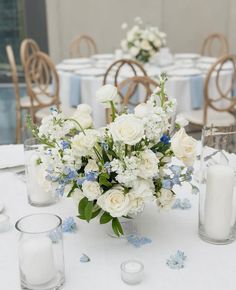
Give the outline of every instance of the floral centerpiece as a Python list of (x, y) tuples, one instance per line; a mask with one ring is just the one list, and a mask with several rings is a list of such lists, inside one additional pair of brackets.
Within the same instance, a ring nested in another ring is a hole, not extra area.
[[(91, 108), (86, 104), (79, 105), (74, 115), (68, 119), (63, 113), (53, 110), (51, 115), (43, 119), (40, 127), (33, 126), (32, 131), (44, 146), (42, 157), (37, 163), (45, 168), (45, 181), (60, 195), (74, 196), (78, 203), (78, 217), (88, 222), (99, 215), (100, 224), (111, 223), (114, 233), (118, 236), (124, 234), (118, 218), (129, 218), (143, 211), (146, 203), (155, 201), (158, 207), (164, 209), (172, 207), (175, 198), (174, 185), (180, 185), (185, 181), (191, 181), (192, 166), (196, 152), (196, 141), (187, 135), (184, 128), (177, 127), (175, 134), (171, 137), (171, 125), (170, 120), (174, 110), (175, 104), (174, 100), (169, 100), (165, 92), (165, 85), (166, 77), (164, 73), (160, 78), (160, 85), (146, 103), (142, 103), (135, 107), (133, 114), (124, 109), (121, 114), (116, 111), (114, 101), (117, 102), (117, 89), (111, 85), (103, 86), (97, 93), (97, 97), (106, 107), (110, 106), (112, 113), (112, 122), (102, 129), (92, 129)], [(174, 165), (170, 162), (174, 156), (182, 161), (181, 165)]]
[[(144, 63), (148, 62), (152, 56), (153, 56), (158, 52), (160, 48), (166, 45), (166, 33), (159, 31), (158, 27), (150, 26), (145, 26), (141, 18), (137, 17), (135, 20), (135, 24), (132, 28), (128, 30), (126, 34), (126, 38), (121, 41), (121, 47), (125, 52), (129, 52), (132, 57)], [(122, 27), (125, 31), (129, 26), (123, 22)]]

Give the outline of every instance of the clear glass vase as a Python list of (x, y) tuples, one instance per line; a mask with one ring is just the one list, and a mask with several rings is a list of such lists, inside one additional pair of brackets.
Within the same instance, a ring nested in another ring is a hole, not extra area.
[(199, 234), (202, 239), (208, 242), (216, 244), (226, 244), (235, 240), (235, 231), (236, 211), (235, 195), (236, 189), (235, 185), (236, 161), (236, 145), (236, 134), (235, 127), (210, 127), (203, 129), (202, 138), (202, 145), (201, 164), (199, 180), (199, 187), (200, 191), (199, 202)]
[(26, 180), (28, 200), (32, 206), (47, 206), (54, 203), (58, 201), (59, 198), (57, 194), (52, 190), (50, 182), (46, 180), (46, 170), (40, 160), (42, 156), (44, 150), (44, 145), (40, 144), (35, 138), (31, 138), (26, 140), (24, 145), (25, 159)]
[[(123, 235), (120, 236), (120, 238), (126, 238), (132, 235), (137, 233), (137, 227), (136, 218), (134, 217), (127, 219), (129, 218), (125, 218), (121, 217), (120, 219), (119, 217), (119, 221), (123, 230)], [(110, 237), (117, 238), (117, 236), (114, 232), (112, 228), (112, 226), (111, 222), (106, 225), (106, 232)]]
[(64, 282), (64, 265), (63, 242), (63, 238), (61, 226), (62, 222), (60, 217), (52, 214), (34, 214), (21, 218), (16, 224), (16, 229), (20, 232), (18, 247), (19, 264), (21, 285), (22, 289), (33, 290), (54, 290), (59, 289)]

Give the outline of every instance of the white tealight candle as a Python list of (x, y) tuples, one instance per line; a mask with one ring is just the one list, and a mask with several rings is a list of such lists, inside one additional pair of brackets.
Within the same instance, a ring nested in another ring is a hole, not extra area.
[(10, 227), (9, 216), (8, 216), (4, 214), (0, 214), (0, 232), (4, 232), (8, 231)]
[(44, 284), (48, 282), (54, 278), (56, 274), (56, 270), (54, 262), (53, 250), (52, 243), (51, 239), (47, 237), (38, 237), (36, 238), (30, 238), (22, 242), (20, 249), (19, 248), (21, 270), (27, 282), (33, 285), (39, 285)]
[(144, 267), (142, 263), (138, 261), (134, 260), (128, 260), (130, 261), (126, 261), (121, 264), (121, 277), (124, 282), (132, 285), (137, 284), (141, 282), (143, 278), (143, 275)]
[(233, 201), (234, 179), (234, 174), (233, 170), (229, 166), (219, 165), (215, 165), (208, 168), (207, 175), (206, 189), (205, 212), (205, 232), (208, 237), (212, 239), (219, 240), (226, 240), (229, 238), (231, 227), (231, 222), (233, 211)]

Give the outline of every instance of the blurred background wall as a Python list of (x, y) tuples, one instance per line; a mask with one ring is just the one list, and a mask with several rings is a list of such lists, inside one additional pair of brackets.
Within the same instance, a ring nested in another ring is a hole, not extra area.
[(63, 58), (68, 56), (68, 47), (71, 40), (77, 35), (81, 33), (87, 33), (94, 37), (97, 43), (100, 52), (109, 52), (119, 47), (120, 40), (124, 34), (120, 27), (124, 21), (132, 24), (132, 21), (135, 16), (141, 16), (144, 22), (159, 26), (159, 29), (167, 33), (167, 37), (168, 45), (173, 52), (198, 52), (201, 46), (203, 39), (209, 34), (215, 32), (220, 32), (225, 34), (229, 39), (231, 51), (236, 53), (236, 0), (46, 0), (48, 39), (49, 51), (54, 60), (58, 61)]

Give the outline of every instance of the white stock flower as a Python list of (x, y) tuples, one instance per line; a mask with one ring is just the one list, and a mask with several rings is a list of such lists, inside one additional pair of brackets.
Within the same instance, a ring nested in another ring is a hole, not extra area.
[(117, 217), (126, 216), (128, 213), (130, 209), (130, 199), (128, 195), (124, 193), (124, 189), (120, 186), (117, 185), (107, 191), (98, 198), (97, 203), (103, 210), (107, 212), (113, 217)]
[(150, 44), (147, 40), (143, 40), (141, 43), (141, 47), (143, 50), (147, 50), (148, 51), (152, 49), (151, 45)]
[(151, 110), (151, 106), (149, 104), (145, 103), (141, 103), (135, 107), (134, 112), (135, 116), (142, 119), (142, 118), (146, 117), (150, 114)]
[(178, 114), (176, 118), (176, 121), (175, 121), (177, 125), (181, 126), (179, 127), (184, 127), (188, 125), (189, 123), (189, 121), (183, 116), (185, 115), (179, 114)]
[(121, 26), (122, 30), (123, 30), (127, 29), (128, 25), (125, 21), (124, 24), (123, 22)]
[(140, 155), (141, 163), (140, 161), (139, 167), (139, 171), (138, 176), (145, 179), (149, 179), (154, 177), (157, 176), (158, 172), (158, 165), (159, 161), (153, 151), (149, 149), (145, 149), (147, 150), (141, 152)]
[(162, 208), (165, 209), (170, 209), (172, 206), (175, 200), (175, 198), (173, 192), (170, 190), (162, 188), (160, 191), (160, 195), (157, 200), (157, 205)]
[(101, 195), (101, 190), (100, 186), (98, 182), (91, 181), (87, 181), (87, 180), (83, 182), (82, 187), (82, 191), (85, 197), (86, 196), (90, 202), (100, 197)]
[(86, 173), (94, 171), (99, 171), (99, 168), (96, 161), (92, 159), (89, 159), (87, 164), (84, 169), (84, 170)]
[(89, 105), (85, 104), (79, 104), (77, 107), (77, 112), (84, 114), (90, 114), (92, 113), (92, 109)]
[(131, 56), (135, 57), (139, 54), (140, 50), (140, 49), (134, 46), (132, 46), (129, 51)]
[(143, 122), (139, 119), (133, 114), (129, 114), (127, 115), (122, 115), (116, 118), (114, 122), (110, 124), (110, 131), (115, 142), (116, 141), (120, 141), (128, 145), (134, 145), (141, 141), (144, 135), (144, 131)]
[(72, 139), (72, 145), (71, 143), (73, 154), (76, 156), (85, 156), (90, 155), (93, 153), (91, 151), (96, 144), (98, 140), (98, 133), (97, 131), (92, 129), (89, 129), (85, 131), (85, 135), (83, 132), (81, 132)]
[(172, 138), (171, 143), (171, 148), (177, 158), (183, 161), (183, 163), (187, 166), (192, 166), (194, 162), (196, 155), (196, 149), (197, 141), (193, 138), (187, 135), (184, 128), (181, 128), (180, 130), (176, 132)]
[(136, 214), (143, 211), (145, 204), (153, 200), (153, 192), (154, 186), (152, 181), (151, 180), (147, 180), (137, 179), (136, 182), (135, 181), (131, 190), (130, 190), (128, 194), (130, 198), (130, 201), (131, 207), (129, 211), (129, 214)]
[(110, 84), (107, 84), (103, 86), (98, 90), (97, 89), (96, 96), (97, 100), (107, 108), (111, 107), (110, 106), (110, 102), (112, 102), (115, 104), (119, 103), (119, 98), (118, 91), (116, 87)]

